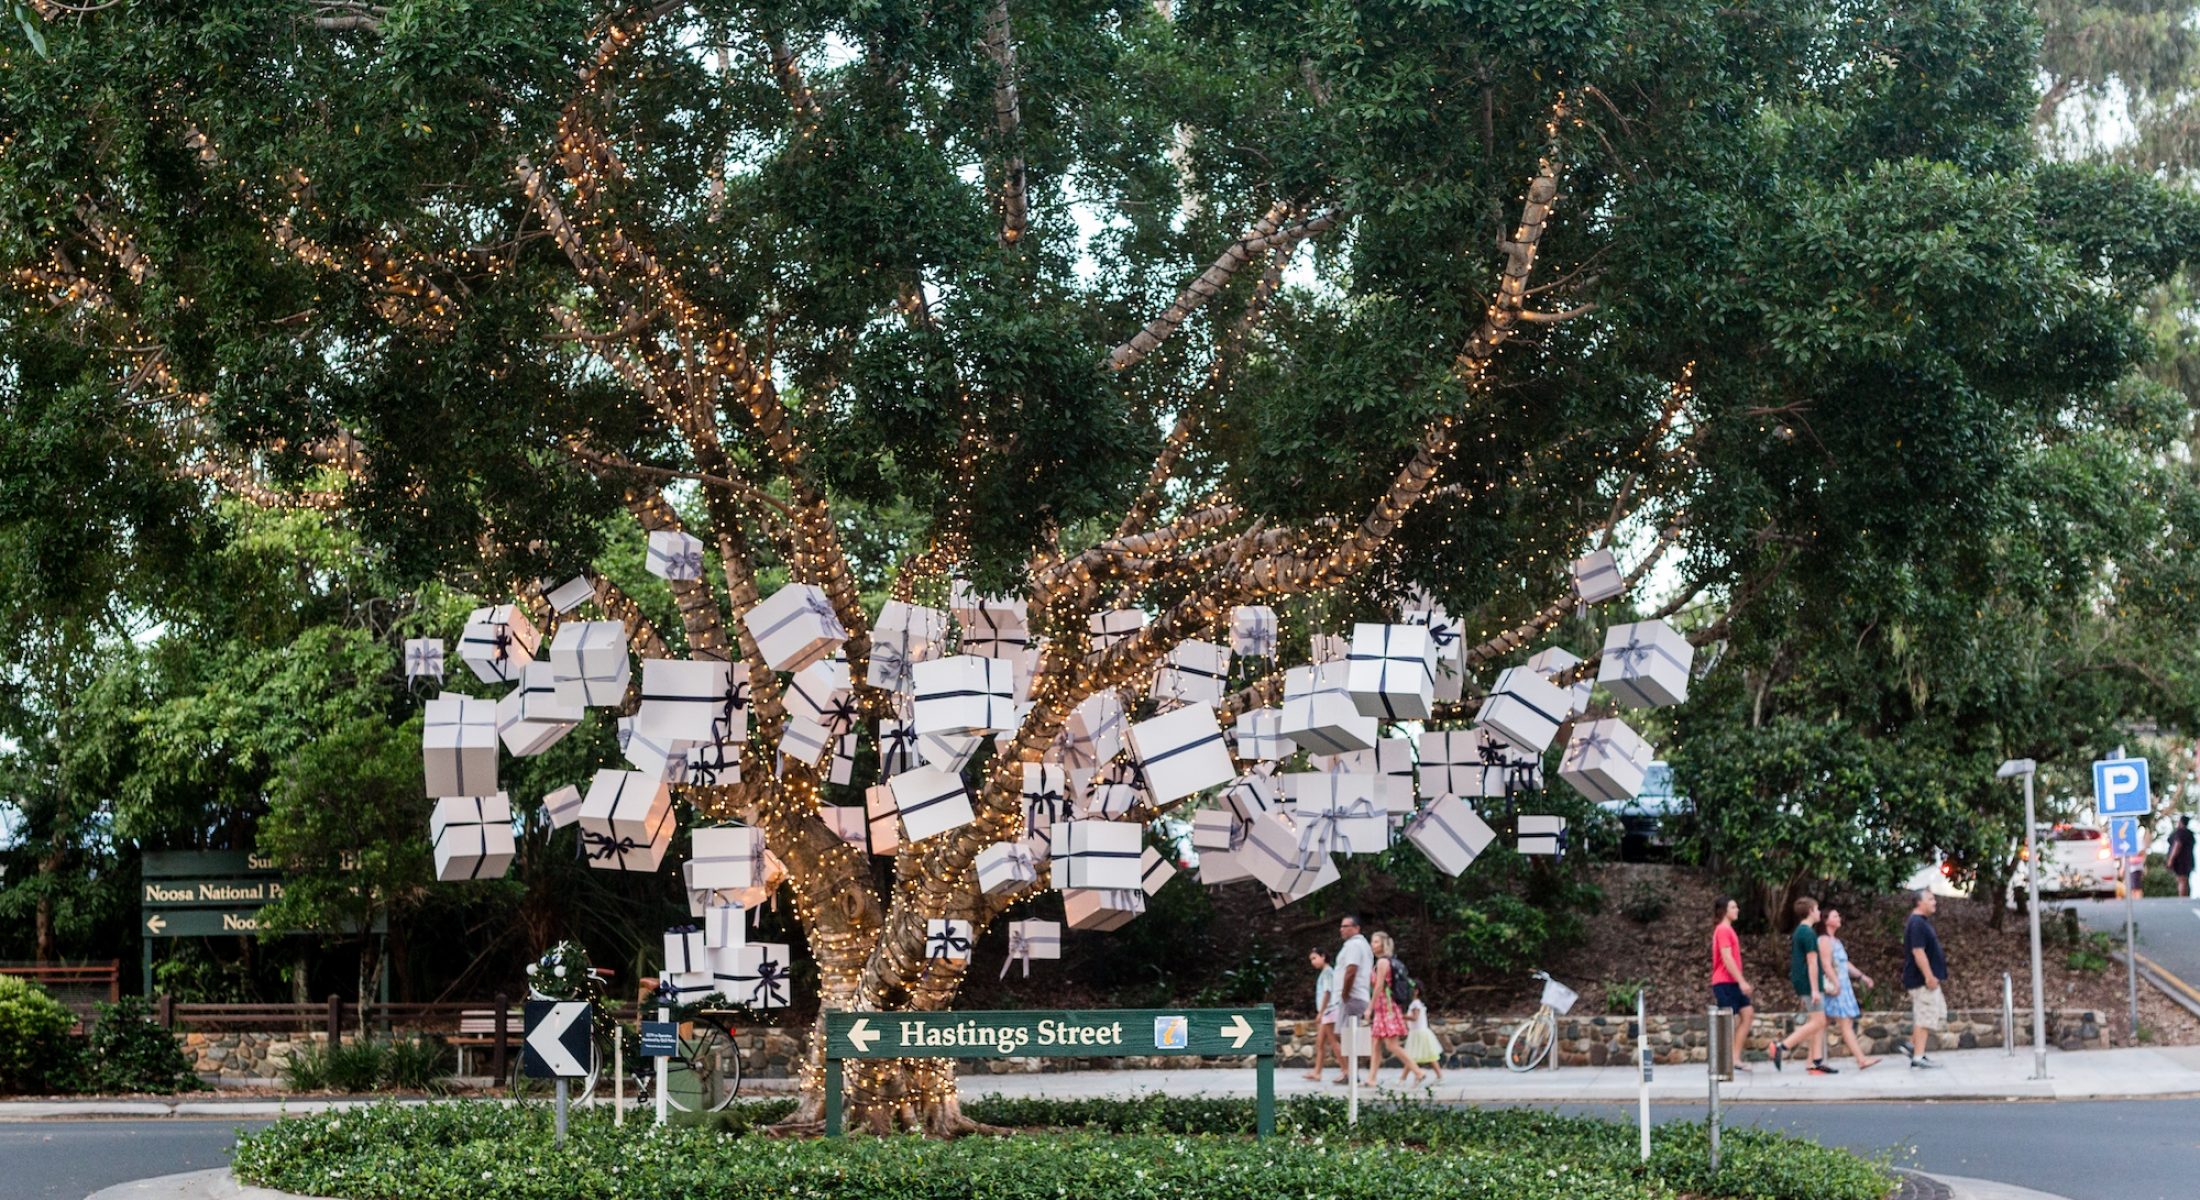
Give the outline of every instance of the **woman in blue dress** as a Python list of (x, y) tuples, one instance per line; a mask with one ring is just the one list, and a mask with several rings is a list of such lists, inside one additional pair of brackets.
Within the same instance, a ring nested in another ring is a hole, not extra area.
[(1880, 1060), (1866, 1056), (1858, 1040), (1856, 1022), (1861, 1012), (1852, 980), (1861, 980), (1866, 988), (1873, 987), (1873, 980), (1850, 962), (1845, 945), (1837, 935), (1843, 919), (1837, 910), (1827, 909), (1822, 916), (1824, 933), (1819, 940), (1821, 963), (1820, 977), (1827, 985), (1825, 1013), (1854, 1059), (1859, 1071), (1874, 1065)]

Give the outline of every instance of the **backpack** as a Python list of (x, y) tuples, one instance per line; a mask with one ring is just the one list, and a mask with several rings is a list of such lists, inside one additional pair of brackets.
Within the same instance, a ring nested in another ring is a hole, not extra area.
[(1402, 1011), (1411, 1005), (1417, 993), (1417, 984), (1408, 973), (1401, 960), (1394, 956), (1390, 960), (1391, 975), (1389, 982), (1389, 992), (1394, 1003)]

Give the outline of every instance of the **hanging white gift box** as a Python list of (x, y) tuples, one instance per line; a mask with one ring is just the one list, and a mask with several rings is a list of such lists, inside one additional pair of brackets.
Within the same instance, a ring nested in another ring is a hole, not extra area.
[(594, 597), (595, 588), (591, 580), (585, 575), (578, 575), (547, 591), (545, 597), (554, 612), (560, 615), (570, 613)]
[(822, 820), (844, 843), (860, 848), (867, 848), (867, 828), (868, 814), (864, 805), (821, 805), (818, 811)]
[(650, 574), (672, 581), (697, 581), (703, 574), (703, 544), (699, 538), (677, 530), (654, 530), (649, 533), (645, 566)]
[(1060, 960), (1061, 954), (1062, 922), (1041, 920), (1011, 921), (1008, 926), (1008, 960), (1002, 965), (1001, 976), (1005, 977), (1009, 965), (1020, 962), (1027, 978), (1032, 960)]
[(430, 700), (425, 707), (423, 733), (423, 757), (426, 795), (430, 798), (479, 796), (497, 792), (498, 739), (496, 707), (491, 701), (447, 692)]
[(1214, 886), (1256, 879), (1246, 859), (1246, 852), (1241, 848), (1237, 850), (1204, 852), (1200, 856), (1198, 866), (1198, 878), (1201, 885)]
[(746, 736), (747, 694), (734, 686), (733, 663), (711, 659), (684, 660), (644, 659), (641, 698), (634, 728), (637, 735), (698, 743), (719, 737), (730, 694), (739, 699), (740, 738)]
[(568, 706), (603, 707), (622, 704), (631, 679), (631, 664), (624, 625), (617, 621), (561, 623), (552, 638), (548, 654), (551, 678), (555, 681), (560, 701)]
[(997, 753), (1006, 755), (1015, 742), (1024, 720), (1035, 706), (1032, 702), (1018, 701), (1013, 704), (1010, 721), (1002, 730), (992, 736)]
[(1607, 632), (1597, 680), (1623, 708), (1667, 706), (1686, 701), (1694, 650), (1683, 634), (1661, 619), (1611, 627)]
[(579, 787), (566, 785), (547, 794), (543, 800), (543, 807), (553, 829), (560, 828), (574, 824), (579, 818), (583, 798)]
[(712, 973), (707, 971), (682, 973), (667, 970), (660, 975), (657, 991), (668, 1004), (677, 1007), (701, 1003), (718, 990)]
[(1421, 788), (1429, 795), (1478, 796), (1503, 795), (1508, 766), (1516, 756), (1535, 774), (1536, 786), (1540, 786), (1540, 757), (1525, 751), (1518, 751), (1488, 730), (1462, 730), (1424, 733), (1419, 742)]
[(1022, 844), (1038, 857), (1044, 858), (1050, 854), (1053, 832), (1058, 822), (1066, 822), (1072, 813), (1064, 790), (1066, 775), (1065, 768), (1051, 764), (1025, 763), (1021, 765), (1022, 775), (1020, 798), (1024, 821)]
[(621, 753), (634, 769), (654, 779), (676, 784), (687, 782), (689, 775), (689, 757), (696, 744), (688, 740), (664, 738), (635, 732), (630, 734)]
[(819, 588), (805, 584), (789, 584), (744, 613), (743, 619), (767, 664), (778, 671), (796, 671), (813, 662), (828, 658), (846, 641), (848, 635), (827, 595)]
[(1311, 873), (1303, 876), (1295, 888), (1287, 892), (1270, 889), (1269, 894), (1273, 908), (1279, 909), (1303, 899), (1324, 887), (1337, 882), (1341, 879), (1341, 873), (1334, 860), (1327, 855), (1319, 857)]
[(1125, 821), (1081, 821), (1064, 822), (1054, 833), (1051, 868), (1053, 885), (1058, 889), (1137, 889), (1140, 885), (1139, 863), (1142, 849), (1142, 827)]
[(1285, 808), (1285, 799), (1273, 778), (1265, 774), (1249, 773), (1232, 781), (1222, 794), (1222, 800), (1240, 820), (1249, 822), (1262, 815)]
[(911, 724), (919, 734), (975, 735), (1013, 727), (1013, 665), (1003, 660), (965, 654), (917, 664), (913, 669), (916, 690)]
[(1542, 676), (1525, 667), (1516, 667), (1500, 672), (1477, 713), (1476, 723), (1493, 729), (1513, 744), (1536, 753), (1546, 750), (1554, 738), (1558, 727), (1571, 711), (1568, 699)]
[(777, 749), (784, 758), (813, 766), (825, 755), (834, 739), (829, 730), (805, 718), (790, 714), (785, 721)]
[(890, 786), (880, 785), (865, 789), (866, 833), (870, 854), (892, 856), (898, 851), (901, 840), (900, 813)]
[(1434, 680), (1434, 652), (1427, 627), (1412, 625), (1357, 624), (1347, 658), (1347, 690), (1360, 713), (1387, 721), (1424, 719), (1432, 712)]
[(962, 778), (957, 774), (926, 766), (893, 777), (889, 785), (907, 837), (913, 841), (920, 841), (971, 823), (975, 818)]
[(1262, 708), (1248, 711), (1239, 715), (1234, 726), (1235, 753), (1238, 758), (1250, 761), (1277, 761), (1298, 751), (1296, 744), (1282, 733), (1283, 711), (1279, 708)]
[(1378, 738), (1376, 718), (1362, 714), (1346, 689), (1346, 668), (1332, 665), (1290, 668), (1286, 673), (1281, 732), (1299, 747), (1317, 753), (1336, 753), (1371, 747)]
[(975, 621), (964, 624), (959, 650), (961, 654), (1007, 659), (1028, 649), (1033, 645), (1033, 638), (1027, 624), (1020, 614), (1013, 614), (993, 608), (984, 608), (977, 611)]
[(968, 735), (930, 733), (918, 735), (916, 741), (918, 755), (921, 765), (952, 773), (962, 771), (983, 741), (983, 735), (975, 734)]
[(586, 715), (584, 707), (562, 704), (548, 663), (537, 661), (524, 669), (520, 685), (497, 702), (496, 711), (499, 734), (507, 750), (516, 757), (530, 757), (542, 753), (571, 732)]
[(981, 893), (988, 895), (1002, 895), (1032, 886), (1037, 880), (1038, 856), (1027, 844), (1020, 842), (1000, 842), (990, 844), (979, 851), (973, 861)]
[(1317, 884), (1324, 872), (1336, 870), (1327, 854), (1302, 848), (1301, 831), (1292, 819), (1280, 813), (1269, 813), (1250, 823), (1245, 841), (1238, 855), (1243, 866), (1268, 889), (1290, 895)]
[(703, 916), (702, 932), (705, 946), (712, 950), (736, 950), (746, 945), (748, 907), (738, 902), (717, 902), (706, 906)]
[(857, 735), (853, 732), (847, 732), (835, 739), (828, 771), (828, 781), (834, 784), (847, 785), (852, 783), (857, 742)]
[(1315, 633), (1310, 636), (1310, 661), (1317, 666), (1328, 663), (1345, 661), (1351, 651), (1349, 639), (1333, 635)]
[(1156, 671), (1152, 691), (1153, 698), (1166, 706), (1203, 702), (1220, 703), (1224, 696), (1231, 652), (1227, 647), (1205, 641), (1189, 640), (1174, 645)]
[(1442, 796), (1430, 802), (1405, 828), (1403, 835), (1448, 876), (1458, 877), (1495, 839), (1495, 833), (1465, 801), (1453, 796)]
[[(721, 954), (714, 969), (718, 992), (734, 1004), (758, 1010), (770, 1010), (786, 1007), (791, 1001), (791, 960), (787, 944), (749, 943), (729, 955)], [(729, 973), (722, 970), (726, 958), (732, 958), (732, 969)]]
[(445, 672), (445, 647), (441, 638), (415, 638), (405, 640), (405, 675), (408, 682), (421, 678), (431, 678), (439, 682), (443, 680)]
[(852, 722), (854, 718), (852, 674), (847, 663), (829, 659), (812, 663), (795, 672), (783, 697), (783, 703), (788, 714), (804, 718), (815, 724), (828, 727)]
[(920, 764), (916, 732), (903, 721), (887, 718), (877, 722), (881, 779), (887, 779)]
[(1230, 620), (1230, 650), (1238, 655), (1273, 659), (1277, 654), (1278, 620), (1276, 611), (1271, 607), (1260, 604), (1233, 607)]
[(1571, 570), (1578, 598), (1585, 604), (1595, 604), (1618, 596), (1625, 590), (1625, 583), (1611, 551), (1599, 548), (1572, 561)]
[[(1415, 767), (1412, 740), (1404, 738), (1383, 738), (1371, 749), (1347, 752), (1334, 757), (1335, 770), (1373, 777), (1374, 783), (1373, 795), (1378, 808), (1389, 813), (1409, 813), (1413, 811), (1415, 799)], [(1330, 766), (1322, 765), (1317, 769), (1330, 770)]]
[(951, 963), (967, 962), (971, 949), (972, 926), (968, 920), (948, 919), (927, 919), (926, 946), (926, 959), (931, 960), (944, 960)]
[(1635, 798), (1640, 793), (1646, 771), (1655, 754), (1650, 744), (1622, 720), (1611, 718), (1577, 724), (1571, 732), (1559, 770), (1559, 778), (1587, 798), (1600, 802)]
[(1567, 824), (1563, 816), (1539, 814), (1522, 814), (1518, 820), (1518, 850), (1522, 855), (1545, 856), (1559, 856), (1564, 853)]
[[(1556, 684), (1555, 677), (1580, 665), (1581, 659), (1562, 648), (1554, 646), (1544, 648), (1525, 661), (1526, 667)], [(1585, 712), (1589, 704), (1594, 685), (1593, 680), (1585, 677), (1560, 690), (1569, 698), (1569, 716)]]
[(710, 948), (707, 944), (704, 932), (699, 926), (683, 925), (667, 929), (663, 936), (665, 971), (680, 975), (710, 972), (711, 967)]
[(884, 605), (873, 631), (871, 649), (867, 664), (866, 681), (868, 685), (904, 695), (914, 689), (910, 670), (916, 663), (937, 658), (944, 653), (947, 631), (947, 614), (942, 610), (889, 600)]
[(1242, 841), (1245, 821), (1226, 809), (1203, 809), (1193, 814), (1191, 834), (1192, 848), (1203, 855), (1209, 852), (1226, 852), (1236, 849)]
[(1389, 848), (1390, 824), (1387, 813), (1375, 804), (1376, 777), (1349, 773), (1312, 773), (1290, 777), (1296, 786), (1291, 819), (1300, 834), (1302, 853), (1308, 856), (1332, 854), (1380, 854)]
[(437, 880), (445, 882), (502, 878), (517, 853), (509, 801), (503, 792), (485, 796), (439, 798), (432, 811), (430, 823)]
[(690, 886), (703, 889), (745, 889), (765, 882), (764, 838), (760, 830), (746, 826), (697, 827), (691, 833), (692, 851), (687, 878)]
[(1072, 741), (1071, 752), (1066, 759), (1067, 765), (1074, 767), (1093, 767), (1114, 757), (1121, 752), (1126, 725), (1125, 715), (1119, 695), (1112, 691), (1094, 693), (1078, 704), (1064, 726)]
[(1128, 816), (1148, 799), (1135, 781), (1135, 769), (1121, 764), (1112, 764), (1087, 782), (1076, 808), (1078, 817), (1085, 819), (1112, 819)]
[(1232, 780), (1234, 768), (1212, 706), (1201, 701), (1131, 726), (1128, 736), (1130, 749), (1154, 804), (1163, 805)]
[(591, 868), (654, 872), (661, 864), (677, 822), (666, 783), (642, 773), (607, 769), (596, 772), (584, 800), (579, 820), (583, 853)]
[(1146, 895), (1134, 885), (1125, 889), (1076, 889), (1064, 892), (1064, 912), (1069, 928), (1090, 931), (1106, 931), (1118, 928), (1145, 911)]
[(711, 741), (689, 747), (684, 751), (685, 783), (701, 787), (730, 786), (741, 782), (742, 760), (745, 742)]
[(1139, 609), (1120, 609), (1093, 614), (1086, 620), (1093, 650), (1104, 650), (1142, 630), (1147, 624), (1148, 614)]
[(1143, 849), (1140, 860), (1140, 887), (1149, 896), (1154, 895), (1179, 872), (1177, 866), (1153, 847), (1148, 846)]
[(522, 607), (508, 604), (478, 609), (471, 614), (460, 641), (460, 655), (481, 681), (491, 683), (516, 682), (525, 666), (534, 660), (540, 636)]

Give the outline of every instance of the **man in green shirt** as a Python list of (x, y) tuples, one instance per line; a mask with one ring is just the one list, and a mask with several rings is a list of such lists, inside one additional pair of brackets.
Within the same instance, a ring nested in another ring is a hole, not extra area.
[(1809, 1074), (1828, 1075), (1838, 1072), (1824, 1062), (1826, 1029), (1825, 994), (1829, 981), (1821, 978), (1817, 933), (1814, 926), (1818, 916), (1818, 905), (1814, 898), (1804, 897), (1794, 902), (1798, 923), (1791, 938), (1790, 982), (1796, 993), (1802, 1010), (1800, 1027), (1772, 1048), (1771, 1060), (1776, 1070), (1782, 1069), (1784, 1058), (1799, 1046), (1807, 1044), (1811, 1058)]

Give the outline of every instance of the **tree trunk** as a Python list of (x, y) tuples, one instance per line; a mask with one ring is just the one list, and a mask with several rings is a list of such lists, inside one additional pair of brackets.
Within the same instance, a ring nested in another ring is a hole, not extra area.
[(39, 859), (38, 869), (41, 884), (35, 914), (35, 959), (41, 965), (56, 962), (59, 956), (52, 895), (62, 863), (62, 838), (58, 827), (50, 838), (48, 852)]

